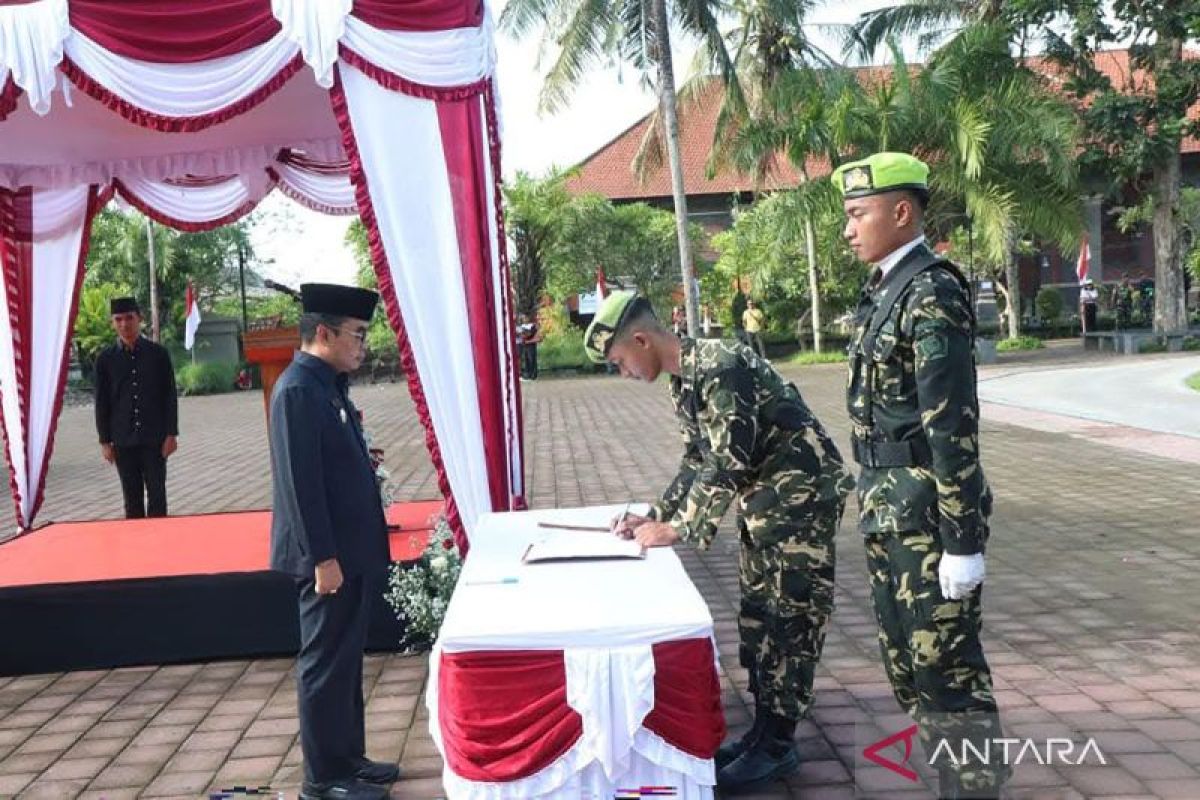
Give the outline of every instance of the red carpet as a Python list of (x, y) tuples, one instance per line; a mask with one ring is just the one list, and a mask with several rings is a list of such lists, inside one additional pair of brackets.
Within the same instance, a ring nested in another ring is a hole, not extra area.
[[(247, 512), (173, 517), (145, 520), (112, 520), (51, 524), (0, 546), (0, 588), (131, 579), (258, 572), (268, 569), (270, 534), (270, 511)], [(389, 534), (392, 560), (411, 560), (417, 558), (426, 546), (434, 518), (442, 510), (443, 500), (396, 503), (387, 511), (388, 522), (401, 528)]]

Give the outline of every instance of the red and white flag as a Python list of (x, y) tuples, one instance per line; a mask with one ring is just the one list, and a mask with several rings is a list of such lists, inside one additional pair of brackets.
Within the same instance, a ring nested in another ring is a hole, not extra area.
[(1085, 283), (1089, 272), (1090, 264), (1090, 248), (1088, 242), (1086, 233), (1082, 237), (1081, 246), (1077, 260), (1076, 271), (1079, 284)]
[(597, 268), (596, 275), (596, 289), (599, 299), (602, 300), (607, 297), (608, 293), (607, 282), (605, 274), (602, 266)]
[(201, 315), (196, 300), (193, 286), (190, 281), (187, 286), (185, 304), (186, 311), (185, 328), (185, 348), (190, 351), (193, 347), (196, 332), (201, 321)]

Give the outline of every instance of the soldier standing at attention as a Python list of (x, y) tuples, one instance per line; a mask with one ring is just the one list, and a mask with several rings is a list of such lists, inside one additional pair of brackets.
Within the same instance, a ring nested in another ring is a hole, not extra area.
[(739, 741), (727, 743), (717, 752), (718, 785), (727, 792), (748, 788), (796, 771), (800, 763), (793, 745), (795, 726), (812, 704), (814, 674), (833, 604), (835, 555), (834, 539), (852, 481), (835, 446), (795, 389), (749, 347), (732, 341), (679, 338), (660, 324), (647, 301), (631, 292), (614, 292), (602, 305), (585, 334), (585, 349), (592, 360), (612, 363), (626, 377), (652, 382), (664, 371), (671, 375), (670, 391), (686, 446), (677, 476), (645, 518), (627, 514), (616, 533), (649, 546), (669, 546), (681, 540), (707, 550), (727, 509), (736, 497), (739, 513), (741, 605), (739, 619), (741, 664), (749, 671), (749, 689), (757, 697), (754, 725)]
[(942, 798), (996, 797), (1009, 769), (992, 758), (990, 765), (933, 757), (939, 740), (945, 739), (954, 755), (962, 755), (964, 738), (988, 752), (984, 739), (1002, 737), (989, 668), (981, 645), (981, 588), (985, 575), (984, 553), (992, 498), (979, 461), (976, 379), (973, 353), (974, 321), (968, 285), (958, 268), (931, 252), (923, 237), (923, 213), (929, 198), (926, 164), (905, 153), (881, 153), (837, 168), (832, 179), (843, 195), (847, 224), (843, 234), (860, 260), (877, 267), (862, 295), (851, 342), (847, 402), (852, 424), (854, 457), (859, 464), (858, 498), (884, 666), (899, 704), (919, 723), (927, 755), (938, 769)]

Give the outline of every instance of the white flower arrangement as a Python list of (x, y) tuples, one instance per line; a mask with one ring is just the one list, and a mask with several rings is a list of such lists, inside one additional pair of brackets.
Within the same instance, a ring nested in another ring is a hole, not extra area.
[(461, 570), (462, 560), (446, 519), (443, 514), (438, 519), (430, 536), (429, 542), (419, 559), (412, 562), (399, 562), (391, 564), (385, 597), (404, 626), (403, 644), (408, 652), (428, 650), (436, 639)]

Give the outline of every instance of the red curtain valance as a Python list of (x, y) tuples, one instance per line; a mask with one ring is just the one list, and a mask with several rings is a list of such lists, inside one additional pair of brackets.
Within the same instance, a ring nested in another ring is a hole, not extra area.
[(193, 63), (235, 54), (266, 42), (280, 31), (281, 25), (272, 13), (270, 0), (69, 0), (68, 5), (71, 25), (104, 48), (123, 56), (158, 63)]

